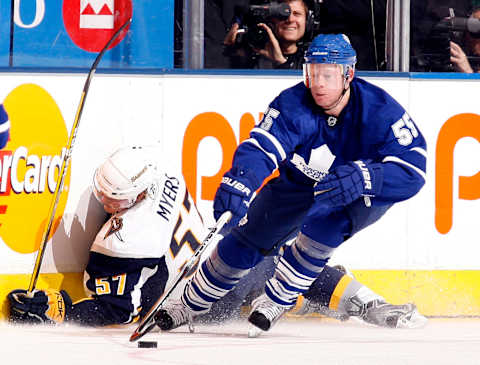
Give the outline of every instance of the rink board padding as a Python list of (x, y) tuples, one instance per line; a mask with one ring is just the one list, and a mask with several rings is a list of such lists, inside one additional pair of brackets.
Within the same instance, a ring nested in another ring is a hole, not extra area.
[[(386, 298), (390, 302), (396, 304), (408, 302), (415, 302), (423, 315), (436, 317), (480, 317), (480, 278), (480, 270), (437, 270), (433, 271), (423, 270), (353, 270), (353, 273), (358, 280)], [(64, 289), (69, 293), (73, 301), (84, 298), (83, 285), (83, 273), (53, 273), (51, 274), (40, 274), (37, 289), (47, 288)], [(19, 288), (27, 289), (30, 278), (30, 274), (11, 274), (7, 275), (0, 275), (0, 304), (1, 308), (0, 319), (5, 319), (8, 314), (8, 304), (5, 298), (9, 291)]]
[[(301, 82), (301, 73), (273, 74), (251, 73), (232, 74), (200, 72), (181, 74), (166, 72), (142, 75), (97, 73), (93, 79), (69, 169), (71, 176), (56, 212), (61, 219), (48, 243), (41, 269), (45, 273), (59, 273), (41, 275), (38, 287), (65, 288), (75, 300), (83, 296), (82, 273), (89, 259), (89, 249), (105, 218), (105, 213), (91, 193), (92, 175), (96, 168), (119, 144), (161, 145), (161, 158), (165, 157), (183, 172), (190, 193), (207, 226), (213, 226), (212, 201), (223, 174), (230, 166), (235, 148), (249, 136), (249, 130), (260, 121), (265, 109), (281, 90)], [(480, 248), (476, 239), (480, 201), (480, 178), (478, 160), (480, 152), (480, 105), (477, 99), (479, 74), (468, 76), (449, 74), (444, 78), (416, 74), (388, 75), (358, 74), (386, 90), (407, 110), (427, 140), (427, 178), (424, 188), (414, 197), (391, 208), (379, 222), (360, 232), (338, 248), (334, 255), (335, 262), (357, 271), (358, 279), (393, 303), (415, 302), (423, 314), (431, 316), (480, 316), (479, 271), (468, 271), (477, 268)], [(6, 315), (5, 297), (11, 289), (27, 288), (55, 186), (55, 172), (60, 164), (72, 125), (85, 77), (84, 73), (52, 74), (41, 72), (7, 72), (1, 72), (0, 99), (7, 109), (11, 125), (10, 141), (1, 152), (2, 183), (0, 187), (0, 318)]]

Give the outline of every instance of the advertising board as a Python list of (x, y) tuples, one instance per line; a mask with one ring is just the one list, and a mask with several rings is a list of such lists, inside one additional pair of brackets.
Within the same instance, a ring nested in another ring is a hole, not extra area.
[[(477, 258), (480, 252), (476, 230), (480, 205), (480, 107), (475, 99), (476, 83), (469, 80), (422, 80), (396, 77), (392, 78), (366, 78), (389, 91), (408, 111), (426, 138), (428, 147), (427, 181), (421, 192), (408, 201), (397, 204), (377, 223), (346, 241), (335, 253), (331, 263), (340, 263), (352, 269), (360, 280), (395, 302), (414, 300), (427, 315), (480, 315), (480, 291), (476, 289), (480, 271)], [(77, 291), (81, 274), (88, 258), (88, 249), (105, 215), (91, 193), (90, 185), (94, 169), (113, 149), (124, 144), (159, 144), (162, 152), (168, 159), (182, 168), (188, 186), (207, 225), (213, 225), (212, 199), (223, 172), (228, 169), (236, 146), (248, 136), (248, 132), (260, 119), (269, 102), (283, 89), (301, 81), (300, 76), (180, 75), (133, 76), (132, 75), (95, 75), (87, 100), (66, 186), (53, 237), (49, 243), (41, 272), (63, 275), (75, 274)], [(0, 97), (10, 114), (13, 135), (1, 155), (0, 194), (0, 295), (10, 288), (23, 287), (15, 278), (22, 274), (25, 281), (33, 267), (35, 253), (51, 194), (51, 189), (68, 132), (71, 127), (85, 75), (1, 74)], [(69, 281), (49, 281), (45, 285), (69, 287)]]

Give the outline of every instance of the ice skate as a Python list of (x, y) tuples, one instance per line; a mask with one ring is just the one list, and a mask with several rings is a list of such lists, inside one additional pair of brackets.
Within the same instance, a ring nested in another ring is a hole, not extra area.
[(271, 327), (284, 313), (290, 309), (290, 308), (278, 304), (274, 302), (264, 293), (252, 302), (252, 310), (248, 318), (248, 320), (250, 323), (264, 331), (268, 331)]
[(323, 315), (324, 316), (342, 321), (348, 320), (350, 316), (347, 314), (343, 313), (333, 310), (322, 304), (314, 301), (307, 298), (303, 297), (300, 305), (293, 314), (300, 315), (305, 315), (314, 313)]
[(174, 329), (183, 325), (188, 324), (190, 332), (193, 332), (193, 312), (187, 307), (179, 300), (171, 300), (166, 303), (158, 312), (155, 317), (155, 321), (158, 326), (163, 331), (168, 331)]
[(409, 303), (402, 305), (395, 305), (387, 303), (382, 300), (377, 299), (364, 304), (362, 307), (360, 316), (365, 322), (379, 326), (393, 328), (417, 328), (422, 327), (427, 323), (428, 319), (419, 313), (415, 304)]

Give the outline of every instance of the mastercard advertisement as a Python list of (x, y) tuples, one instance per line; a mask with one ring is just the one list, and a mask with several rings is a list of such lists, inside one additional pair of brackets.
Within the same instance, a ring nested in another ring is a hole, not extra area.
[[(35, 252), (38, 248), (47, 219), (45, 212), (49, 209), (56, 186), (61, 164), (66, 152), (66, 146), (68, 139), (68, 132), (62, 115), (55, 101), (44, 89), (34, 84), (23, 84), (12, 90), (4, 100), (4, 104), (10, 116), (11, 126), (10, 139), (5, 148), (0, 151), (1, 160), (0, 191), (0, 236), (6, 245), (14, 251), (22, 254)], [(63, 214), (70, 184), (70, 170), (67, 170), (54, 221), (54, 230)], [(44, 121), (49, 121), (47, 126)]]

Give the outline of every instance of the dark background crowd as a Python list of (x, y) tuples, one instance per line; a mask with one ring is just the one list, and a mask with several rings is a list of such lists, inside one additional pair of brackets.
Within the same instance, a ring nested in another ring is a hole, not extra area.
[[(358, 0), (354, 2), (345, 0), (279, 0), (275, 1), (257, 0), (204, 0), (204, 68), (211, 69), (301, 69), (304, 50), (315, 35), (321, 33), (342, 33), (348, 36), (358, 55), (357, 69), (363, 71), (387, 71), (387, 51), (386, 37), (388, 18), (388, 0)], [(410, 72), (438, 71), (477, 72), (480, 68), (478, 59), (480, 55), (480, 0), (410, 0)], [(182, 26), (183, 0), (176, 0), (175, 43), (175, 67), (182, 67)], [(286, 5), (290, 10), (289, 14), (282, 13)], [(283, 7), (278, 12), (276, 7), (280, 3)], [(479, 23), (470, 21), (471, 17)]]

